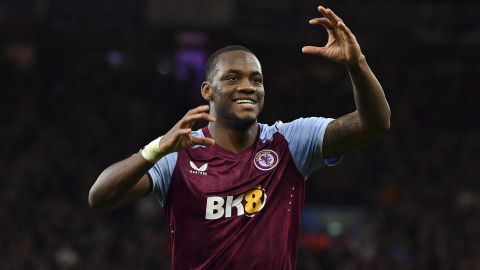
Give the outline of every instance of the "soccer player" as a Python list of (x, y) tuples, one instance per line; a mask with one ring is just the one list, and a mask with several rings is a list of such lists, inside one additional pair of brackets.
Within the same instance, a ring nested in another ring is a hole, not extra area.
[[(110, 166), (102, 172), (90, 190), (89, 202), (92, 207), (99, 209), (111, 209), (153, 193), (165, 209), (170, 232), (173, 269), (295, 269), (295, 264), (301, 214), (303, 208), (305, 179), (316, 169), (324, 165), (334, 165), (345, 152), (371, 141), (390, 128), (390, 110), (381, 86), (368, 66), (354, 35), (339, 17), (330, 9), (319, 7), (319, 12), (325, 16), (310, 20), (309, 24), (325, 26), (329, 37), (325, 47), (306, 46), (302, 49), (304, 53), (317, 55), (345, 65), (350, 75), (353, 88), (356, 110), (335, 120), (327, 118), (301, 118), (289, 123), (278, 122), (273, 125), (259, 124), (256, 119), (263, 107), (264, 93), (262, 69), (258, 59), (252, 52), (242, 46), (231, 46), (223, 48), (211, 55), (206, 64), (206, 80), (201, 87), (201, 94), (209, 104), (192, 109), (168, 132), (145, 146), (140, 152)], [(200, 120), (210, 121), (208, 125), (199, 130), (191, 131), (193, 124)]]

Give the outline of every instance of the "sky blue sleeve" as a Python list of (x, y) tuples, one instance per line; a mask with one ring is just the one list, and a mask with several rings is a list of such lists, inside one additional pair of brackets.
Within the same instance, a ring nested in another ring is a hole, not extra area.
[[(176, 165), (178, 154), (177, 152), (173, 152), (160, 159), (148, 172), (153, 186), (152, 193), (159, 201), (162, 206), (164, 206), (172, 176), (174, 169)], [(192, 131), (192, 135), (196, 137), (205, 137), (200, 129), (195, 131)], [(192, 147), (195, 148), (196, 146)]]
[(289, 144), (289, 149), (292, 155), (294, 161), (297, 167), (303, 176), (307, 177), (315, 170), (325, 165), (329, 166), (333, 166), (339, 163), (342, 157), (324, 159), (322, 151), (323, 140), (326, 129), (328, 125), (333, 119), (329, 118), (315, 117), (309, 118), (301, 118), (288, 123), (277, 122), (276, 126), (280, 133), (285, 137)]
[(163, 208), (165, 202), (172, 175), (176, 164), (178, 154), (175, 152), (167, 155), (159, 160), (148, 172), (149, 176), (152, 181), (153, 188), (152, 193), (159, 201)]

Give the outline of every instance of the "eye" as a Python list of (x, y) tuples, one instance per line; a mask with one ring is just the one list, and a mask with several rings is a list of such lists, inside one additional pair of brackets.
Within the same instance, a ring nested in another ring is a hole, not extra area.
[(225, 77), (226, 80), (232, 82), (236, 82), (238, 79), (239, 78), (235, 75), (227, 75), (229, 76)]
[(264, 84), (263, 83), (263, 78), (261, 77), (253, 77), (252, 80), (252, 82), (258, 85)]

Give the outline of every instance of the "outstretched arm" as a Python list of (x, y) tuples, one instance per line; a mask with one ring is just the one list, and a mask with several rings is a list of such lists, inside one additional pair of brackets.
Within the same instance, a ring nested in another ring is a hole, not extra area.
[(323, 153), (325, 158), (338, 156), (353, 149), (372, 141), (384, 132), (390, 128), (390, 109), (384, 93), (382, 87), (369, 67), (357, 41), (354, 35), (341, 19), (332, 10), (319, 6), (318, 10), (324, 17), (311, 19), (309, 23), (313, 25), (321, 25), (325, 27), (328, 33), (328, 42), (324, 47), (306, 46), (302, 48), (303, 53), (318, 55), (333, 61), (345, 64), (347, 68), (352, 82), (356, 111), (343, 116), (335, 120), (327, 126), (323, 144)]
[(215, 121), (215, 118), (208, 114), (209, 106), (203, 105), (189, 111), (172, 129), (159, 139), (155, 140), (151, 143), (139, 154), (135, 154), (128, 158), (112, 165), (104, 170), (93, 185), (90, 190), (88, 198), (90, 206), (95, 209), (106, 210), (112, 209), (145, 196), (151, 188), (150, 183), (146, 174), (151, 167), (159, 160), (166, 155), (170, 153), (185, 149), (195, 144), (200, 145), (212, 145), (216, 142), (210, 138), (200, 138), (192, 136), (191, 129), (195, 122), (199, 120)]

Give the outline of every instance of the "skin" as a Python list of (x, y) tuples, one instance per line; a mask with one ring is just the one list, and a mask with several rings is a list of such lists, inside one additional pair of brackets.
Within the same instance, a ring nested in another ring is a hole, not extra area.
[[(263, 79), (261, 66), (256, 56), (244, 51), (232, 51), (220, 54), (215, 73), (212, 79), (203, 83), (201, 89), (202, 96), (209, 104), (192, 109), (170, 130), (165, 134), (159, 144), (160, 156), (188, 148), (195, 144), (210, 146), (216, 144), (225, 149), (234, 153), (239, 153), (253, 144), (258, 132), (257, 118), (263, 107), (265, 92), (263, 86)], [(324, 16), (309, 20), (310, 25), (320, 25), (326, 28), (328, 35), (328, 42), (323, 47), (307, 46), (302, 48), (303, 53), (319, 56), (345, 65), (349, 73), (353, 87), (356, 110), (333, 121), (327, 127), (323, 144), (323, 155), (328, 158), (338, 156), (374, 140), (390, 128), (390, 109), (381, 86), (370, 69), (354, 35), (339, 17), (329, 9), (319, 6), (318, 11)], [(93, 208), (107, 210), (112, 209), (134, 200), (144, 197), (151, 187), (146, 174), (154, 164), (146, 160), (139, 154), (135, 154), (130, 157), (114, 164), (104, 170), (91, 188), (89, 195), (89, 203)], [(195, 122), (200, 120), (209, 121), (208, 127), (213, 138), (196, 138), (191, 135), (191, 129)], [(253, 104), (236, 104), (236, 99), (248, 99), (256, 102)]]
[[(244, 51), (233, 51), (223, 53), (219, 55), (215, 73), (212, 80), (203, 83), (201, 88), (202, 96), (210, 103), (210, 114), (218, 120), (207, 125), (210, 132), (218, 145), (225, 149), (235, 153), (239, 153), (253, 144), (258, 132), (257, 118), (263, 108), (265, 91), (263, 85), (263, 79), (261, 67), (257, 58), (253, 55)], [(244, 99), (252, 100), (255, 104), (238, 104), (234, 101)]]
[(338, 118), (329, 125), (326, 131), (324, 139), (323, 151), (324, 157), (335, 157), (372, 141), (390, 128), (390, 108), (384, 94), (382, 87), (369, 67), (357, 41), (353, 34), (340, 17), (339, 17), (330, 9), (319, 6), (318, 10), (324, 17), (312, 19), (308, 22), (312, 25), (322, 25), (327, 30), (328, 36), (328, 40), (326, 45), (322, 47), (308, 46), (303, 47), (302, 50), (305, 54), (311, 54), (321, 56), (335, 62), (344, 64), (347, 68), (352, 82), (356, 111)]

